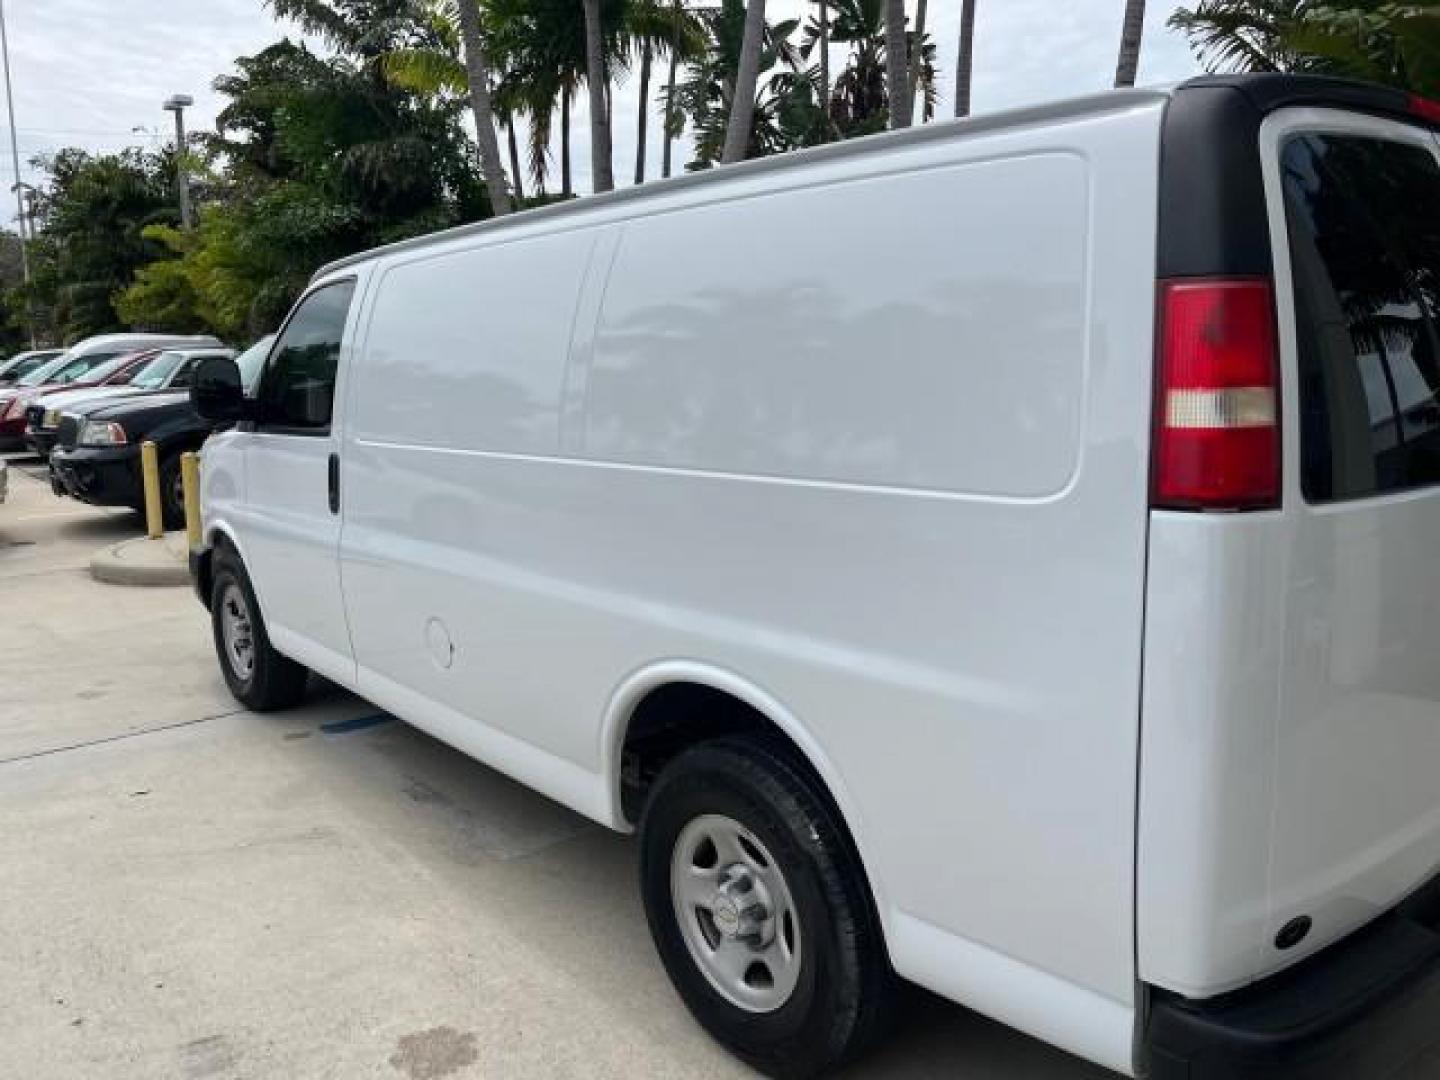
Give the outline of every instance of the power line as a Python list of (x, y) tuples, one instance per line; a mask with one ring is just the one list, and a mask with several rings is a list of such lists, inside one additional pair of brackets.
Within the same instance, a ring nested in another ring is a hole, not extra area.
[[(16, 126), (14, 130), (19, 133), (62, 135), (84, 135), (108, 137), (125, 137), (133, 132), (125, 132), (118, 129), (86, 129)], [(0, 131), (8, 132), (10, 128), (0, 124)]]

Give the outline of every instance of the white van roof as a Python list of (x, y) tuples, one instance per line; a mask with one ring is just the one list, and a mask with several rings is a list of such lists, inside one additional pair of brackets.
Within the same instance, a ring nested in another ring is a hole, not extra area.
[(310, 279), (315, 282), (342, 268), (394, 252), (415, 249), (461, 237), (581, 215), (629, 203), (653, 199), (681, 191), (870, 154), (1025, 125), (1060, 122), (1162, 102), (1172, 95), (1174, 87), (1111, 90), (1049, 103), (936, 122), (684, 174), (629, 187), (476, 222), (401, 241), (344, 257), (322, 266)]

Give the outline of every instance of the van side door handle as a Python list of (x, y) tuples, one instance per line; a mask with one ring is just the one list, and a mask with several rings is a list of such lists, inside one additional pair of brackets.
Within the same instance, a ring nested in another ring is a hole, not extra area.
[(332, 514), (338, 514), (340, 506), (339, 469), (339, 460), (338, 453), (331, 452), (328, 459), (328, 501), (329, 509)]

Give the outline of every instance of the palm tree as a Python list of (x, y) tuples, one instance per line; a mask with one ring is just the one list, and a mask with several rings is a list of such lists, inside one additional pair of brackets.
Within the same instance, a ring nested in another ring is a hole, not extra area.
[(890, 127), (897, 129), (910, 126), (910, 119), (905, 107), (909, 97), (907, 81), (908, 58), (907, 57), (904, 0), (885, 0), (884, 14), (885, 28), (885, 53), (886, 93), (890, 108)]
[(765, 13), (765, 0), (748, 0), (742, 41), (731, 98), (724, 147), (721, 158), (722, 163), (728, 164), (744, 160), (747, 155), (751, 136), (755, 109), (755, 97), (760, 69), (761, 52), (766, 28)]
[(649, 41), (642, 41), (642, 51), (639, 81), (639, 97), (637, 123), (637, 142), (634, 183), (638, 185), (644, 183), (645, 173), (649, 110), (650, 104), (649, 93), (652, 59), (652, 47)]
[(1325, 66), (1295, 50), (1292, 43), (1304, 20), (1306, 12), (1316, 6), (1314, 0), (1200, 0), (1193, 9), (1179, 8), (1171, 16), (1166, 25), (1185, 34), (1190, 40), (1192, 48), (1210, 70), (1237, 70), (1271, 72), (1316, 70)]
[(1142, 38), (1145, 9), (1145, 0), (1126, 0), (1118, 59), (1114, 85), (1118, 88), (1134, 86), (1137, 78)]
[(682, 12), (682, 0), (673, 0), (672, 15), (672, 32), (665, 102), (664, 131), (664, 144), (662, 162), (662, 178), (668, 178), (671, 174), (671, 164), (673, 139), (678, 135), (677, 124), (678, 111), (676, 107), (676, 82), (679, 57), (679, 46)]
[(924, 51), (926, 17), (927, 13), (927, 0), (917, 0), (916, 23), (910, 55), (905, 112), (908, 122), (913, 120), (914, 107), (916, 92), (920, 82), (922, 62)]
[[(706, 168), (722, 160), (736, 93), (736, 80), (747, 20), (746, 0), (721, 0), (720, 6), (703, 8), (696, 14), (705, 32), (706, 45), (697, 59), (687, 65), (687, 75), (675, 90), (676, 110), (688, 118), (695, 132), (694, 158), (687, 168)], [(800, 54), (787, 40), (798, 24), (794, 19), (764, 26), (757, 72), (764, 73), (781, 64), (787, 70), (761, 82), (759, 75), (745, 157), (764, 156), (822, 139), (796, 141), (796, 127), (805, 127), (805, 117), (796, 114), (808, 110), (814, 118), (820, 111), (799, 67)]]
[(643, 183), (647, 149), (652, 65), (655, 57), (669, 54), (670, 70), (664, 98), (666, 111), (665, 130), (667, 164), (669, 159), (670, 141), (679, 132), (674, 130), (676, 118), (673, 106), (678, 65), (682, 61), (689, 62), (697, 60), (704, 54), (707, 42), (702, 24), (694, 15), (683, 10), (680, 0), (676, 0), (667, 8), (662, 0), (628, 0), (625, 22), (625, 31), (631, 44), (638, 42), (641, 51), (639, 109), (637, 123), (636, 183)]
[[(513, 186), (514, 202), (519, 206), (523, 205), (525, 198), (518, 143), (517, 126), (520, 115), (528, 109), (525, 97), (527, 87), (513, 77), (499, 81), (492, 94), (492, 104), (498, 124), (504, 128), (506, 135), (510, 176)], [(543, 157), (539, 173), (534, 172), (535, 161), (531, 158), (532, 175), (537, 187), (543, 188)]]
[[(471, 108), (474, 116), (481, 166), (492, 208), (498, 217), (511, 213), (512, 206), (496, 135), (490, 88), (490, 70), (484, 48), (477, 0), (455, 0), (463, 48)], [(509, 134), (513, 145), (514, 135), (512, 126)]]
[(971, 88), (973, 69), (973, 46), (976, 0), (962, 0), (962, 4), (958, 51), (956, 67), (956, 90), (954, 110), (955, 117), (962, 118), (969, 115), (971, 103)]
[[(832, 20), (829, 28), (831, 41), (850, 47), (844, 66), (835, 79), (829, 98), (824, 103), (830, 129), (839, 139), (881, 131), (890, 121), (890, 102), (888, 90), (887, 0), (831, 0)], [(807, 58), (818, 43), (819, 28), (813, 20), (806, 27), (800, 53)], [(933, 74), (933, 62), (922, 62), (919, 82), (926, 85)]]
[(829, 49), (830, 41), (830, 21), (828, 0), (818, 0), (819, 12), (816, 25), (819, 53), (820, 101), (828, 108), (832, 87), (830, 75)]
[(603, 28), (601, 20), (600, 0), (582, 0), (585, 26), (585, 49), (591, 133), (592, 187), (596, 193), (608, 192), (614, 189), (608, 92), (608, 79)]

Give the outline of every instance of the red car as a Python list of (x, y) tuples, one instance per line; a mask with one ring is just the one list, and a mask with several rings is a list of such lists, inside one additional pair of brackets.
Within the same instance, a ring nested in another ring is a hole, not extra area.
[(79, 343), (22, 378), (13, 386), (0, 390), (0, 448), (23, 445), (26, 422), (26, 407), (32, 399), (61, 385), (76, 388), (126, 382), (160, 347), (205, 347), (219, 345), (218, 340), (207, 336), (182, 336), (147, 334), (113, 334), (93, 337)]

